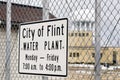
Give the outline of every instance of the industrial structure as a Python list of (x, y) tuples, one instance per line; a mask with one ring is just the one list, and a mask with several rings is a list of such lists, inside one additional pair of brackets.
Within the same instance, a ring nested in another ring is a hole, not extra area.
[[(70, 64), (71, 63), (77, 64), (75, 63), (79, 64), (81, 63), (90, 64), (94, 64), (95, 62), (95, 57), (94, 59), (95, 55), (95, 48), (93, 44), (93, 36), (91, 31), (71, 31), (73, 32), (69, 32), (69, 56), (68, 60)], [(101, 47), (101, 58), (100, 60), (101, 64), (109, 64), (113, 65), (120, 64), (120, 56), (119, 58), (120, 54), (120, 48), (118, 47)]]
[[(69, 63), (75, 64), (79, 64), (83, 63), (88, 64), (94, 64), (95, 62), (95, 11), (93, 10), (84, 9), (80, 11), (80, 16), (79, 14), (78, 18), (75, 12), (73, 17), (76, 17), (76, 19), (77, 20), (73, 21), (73, 29), (69, 31), (69, 57), (68, 59)], [(115, 47), (109, 46), (107, 47), (101, 46), (100, 57), (101, 55), (100, 62), (102, 64), (106, 64), (113, 65), (120, 64), (120, 49), (119, 47)]]

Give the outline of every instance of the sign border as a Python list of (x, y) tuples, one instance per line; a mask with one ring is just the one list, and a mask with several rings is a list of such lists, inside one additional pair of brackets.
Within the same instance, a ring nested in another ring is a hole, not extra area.
[[(62, 18), (58, 19), (52, 19), (46, 20), (40, 21), (42, 20), (38, 21), (34, 21), (22, 23), (19, 25), (19, 47), (18, 52), (19, 50), (18, 55), (18, 73), (21, 74), (34, 75), (39, 75), (52, 76), (66, 77), (67, 77), (68, 73), (68, 18)], [(20, 72), (20, 38), (21, 32), (20, 34), (21, 26), (22, 25), (33, 24), (37, 23), (41, 23), (53, 21), (59, 21), (60, 20), (67, 20), (67, 26), (65, 27), (67, 27), (66, 31), (67, 29), (66, 34), (67, 38), (66, 39), (66, 45), (67, 43), (66, 48), (66, 74), (64, 75), (58, 75), (50, 74), (46, 74), (32, 73), (26, 73)]]

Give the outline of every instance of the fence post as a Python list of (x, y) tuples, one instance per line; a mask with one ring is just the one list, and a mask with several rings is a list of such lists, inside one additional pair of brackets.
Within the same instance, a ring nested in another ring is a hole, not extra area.
[[(42, 0), (43, 8), (43, 15), (42, 13), (43, 17), (43, 20), (45, 20), (49, 19), (49, 8), (48, 10), (49, 4), (49, 0)], [(42, 76), (42, 80), (48, 80), (48, 77), (44, 76)]]
[(10, 80), (10, 62), (11, 48), (10, 44), (11, 42), (11, 0), (7, 0), (7, 6), (6, 17), (7, 15), (6, 20), (6, 53), (5, 60), (6, 58), (5, 63), (5, 80)]
[(48, 10), (49, 4), (49, 0), (44, 0), (42, 1), (43, 7), (43, 20), (49, 19), (49, 8)]
[(101, 50), (100, 43), (100, 39), (101, 41), (100, 34), (100, 29), (101, 31), (100, 25), (100, 21), (101, 17), (100, 19), (101, 10), (101, 6), (100, 8), (101, 4), (101, 0), (95, 0), (95, 54), (96, 52), (95, 57), (95, 80), (101, 80), (100, 72), (101, 68), (100, 67), (100, 48)]

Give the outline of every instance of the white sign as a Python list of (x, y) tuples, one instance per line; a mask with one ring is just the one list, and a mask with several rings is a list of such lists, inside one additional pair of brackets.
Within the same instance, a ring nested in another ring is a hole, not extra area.
[(63, 77), (67, 76), (67, 68), (68, 50), (68, 22), (67, 18), (62, 18), (64, 19), (49, 20), (45, 21), (33, 22), (29, 23), (25, 23), (21, 24), (20, 28), (19, 37), (19, 73), (32, 74), (50, 75), (51, 76), (63, 76)]

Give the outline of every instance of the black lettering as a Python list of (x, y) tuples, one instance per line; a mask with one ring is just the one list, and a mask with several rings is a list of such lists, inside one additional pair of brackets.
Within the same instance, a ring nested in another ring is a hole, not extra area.
[(32, 51), (38, 50), (38, 42), (24, 42), (23, 45), (23, 50), (34, 50)]
[(30, 39), (34, 40), (35, 30), (31, 30), (30, 28), (23, 28), (22, 35), (23, 38), (32, 38)]
[(53, 29), (53, 24), (52, 26), (52, 32), (51, 30), (52, 35), (50, 36), (54, 36), (55, 35), (55, 31)]
[(42, 35), (43, 37), (44, 26), (42, 26)]
[(54, 49), (54, 41), (52, 41), (52, 44), (51, 49)]
[(41, 29), (38, 29), (38, 37), (42, 36), (41, 35)]
[(64, 35), (63, 29), (64, 29), (63, 23), (61, 27), (62, 29), (62, 35)]
[(46, 40), (44, 43), (44, 50), (46, 50), (47, 42)]
[(58, 71), (62, 71), (61, 68), (61, 66), (59, 65), (50, 64), (46, 64), (45, 68), (46, 70), (55, 72)]
[(56, 49), (58, 49), (58, 45), (59, 45), (58, 41), (56, 41), (56, 46), (55, 44)]
[(62, 47), (62, 40), (57, 40), (53, 41), (44, 41), (44, 50), (55, 50), (62, 49), (63, 45)]
[(62, 40), (60, 40), (60, 49), (62, 49)]
[(29, 27), (28, 33), (29, 39), (31, 37), (30, 34), (31, 31)]
[(47, 28), (47, 36), (57, 36), (64, 35), (64, 25), (63, 24), (60, 26), (52, 25), (48, 25)]
[(43, 37), (44, 26), (42, 26), (42, 29), (38, 29), (38, 37), (42, 37), (41, 36)]
[(50, 25), (48, 25), (47, 28), (47, 35), (48, 37), (50, 33), (50, 29), (48, 29), (52, 26)]
[(25, 38), (25, 33), (26, 29), (24, 28), (22, 32), (22, 37)]
[(25, 60), (27, 60), (36, 61), (37, 63), (38, 56), (36, 55), (31, 54), (33, 55), (31, 55), (25, 54)]
[(31, 70), (37, 70), (37, 66), (35, 64), (31, 64)]
[(26, 50), (26, 43), (23, 43), (23, 49)]
[(29, 70), (30, 68), (30, 64), (28, 63), (23, 63), (23, 69)]

